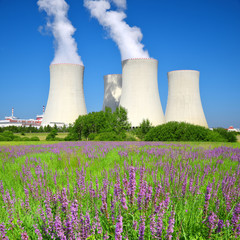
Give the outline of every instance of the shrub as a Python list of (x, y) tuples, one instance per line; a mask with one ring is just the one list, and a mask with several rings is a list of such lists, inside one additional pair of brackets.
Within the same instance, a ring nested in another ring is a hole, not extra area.
[(96, 135), (94, 139), (96, 141), (122, 141), (123, 139), (122, 140), (122, 135), (120, 135), (122, 134), (118, 135), (114, 132), (103, 132), (101, 133)]
[(151, 129), (146, 135), (145, 137), (145, 141), (204, 141), (219, 142), (223, 142), (227, 140), (219, 134), (220, 133), (214, 132), (204, 127), (187, 123), (181, 122), (168, 122), (168, 123), (161, 125)]
[(64, 141), (64, 139), (62, 138), (56, 137), (55, 136), (54, 141)]
[(8, 139), (10, 139), (6, 141), (12, 141), (14, 139), (14, 135), (12, 131), (5, 130), (2, 134), (2, 136), (6, 137)]
[(11, 139), (2, 135), (1, 133), (0, 135), (0, 141), (11, 141)]
[(28, 137), (24, 137), (20, 139), (23, 141), (30, 141), (30, 138)]
[(95, 133), (91, 133), (90, 135), (89, 133), (88, 140), (92, 141), (96, 138), (97, 134)]
[(13, 141), (22, 141), (22, 138), (19, 136), (14, 136)]
[(78, 134), (73, 132), (71, 132), (63, 139), (66, 141), (75, 141), (80, 140), (78, 138)]
[(30, 140), (33, 141), (40, 141), (39, 137), (35, 136), (33, 137), (31, 137)]
[(219, 133), (221, 136), (227, 140), (227, 142), (237, 142), (236, 132), (230, 132), (227, 130), (223, 128), (216, 128), (212, 131)]
[(57, 133), (57, 129), (53, 128), (49, 134), (47, 135), (46, 140), (49, 141), (54, 141), (56, 137), (58, 134)]

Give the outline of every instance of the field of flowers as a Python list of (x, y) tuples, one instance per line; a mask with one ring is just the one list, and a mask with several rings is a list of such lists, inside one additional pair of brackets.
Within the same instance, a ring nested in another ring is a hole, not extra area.
[(70, 142), (48, 145), (14, 146), (0, 146), (0, 239), (130, 239), (188, 239), (192, 240), (203, 239), (240, 239), (240, 148), (233, 148), (224, 146), (215, 148), (211, 147), (205, 148), (198, 146), (183, 144), (132, 142)]

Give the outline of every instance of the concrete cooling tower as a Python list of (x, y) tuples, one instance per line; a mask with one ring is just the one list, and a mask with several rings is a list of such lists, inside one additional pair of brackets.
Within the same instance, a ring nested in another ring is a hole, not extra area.
[(165, 117), (166, 122), (172, 121), (185, 122), (206, 127), (208, 126), (204, 113), (201, 102), (199, 87), (199, 77), (200, 73), (198, 71), (190, 70), (181, 70), (179, 71), (172, 71), (168, 73), (168, 98)]
[(120, 101), (121, 106), (127, 109), (129, 121), (133, 127), (139, 126), (141, 122), (145, 119), (147, 119), (151, 122), (153, 126), (159, 125), (164, 123), (165, 121), (160, 100), (158, 89), (158, 61), (154, 59), (130, 59), (122, 61), (122, 93)]
[(112, 110), (113, 113), (119, 105), (122, 89), (122, 75), (120, 74), (111, 74), (109, 75), (105, 75), (104, 78), (104, 94), (103, 109), (104, 112), (105, 108), (106, 107), (110, 107)]
[(77, 119), (79, 115), (83, 115), (87, 114), (84, 96), (83, 85), (84, 66), (76, 64), (51, 64), (50, 67), (50, 87), (47, 105), (46, 108), (42, 123), (43, 126), (56, 124), (56, 125), (60, 126), (64, 124), (69, 125), (67, 124), (73, 123)]

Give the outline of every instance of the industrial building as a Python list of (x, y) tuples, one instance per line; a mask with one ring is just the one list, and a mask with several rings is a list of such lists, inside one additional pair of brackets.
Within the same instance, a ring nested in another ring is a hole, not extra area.
[(5, 117), (5, 119), (4, 120), (0, 120), (0, 127), (7, 127), (12, 126), (21, 127), (25, 126), (26, 127), (35, 127), (39, 128), (41, 125), (44, 112), (44, 106), (43, 109), (43, 113), (42, 115), (38, 115), (37, 114), (36, 119), (21, 119), (14, 116), (14, 108), (12, 108), (12, 115), (10, 116)]
[(208, 125), (204, 113), (202, 106), (200, 95), (199, 86), (199, 75), (200, 75), (199, 71), (191, 70), (180, 70), (168, 72), (168, 97), (166, 111), (165, 116), (166, 122), (174, 121), (183, 122), (208, 127)]
[(106, 107), (112, 108), (111, 109), (113, 113), (119, 105), (121, 95), (122, 91), (122, 75), (120, 74), (110, 74), (104, 76), (104, 93), (103, 108), (104, 111)]
[(154, 59), (129, 59), (122, 61), (122, 93), (120, 101), (120, 106), (124, 107), (127, 111), (129, 120), (133, 127), (139, 126), (141, 122), (145, 119), (147, 119), (151, 122), (153, 126), (159, 125), (165, 123), (165, 120), (160, 100), (158, 88), (158, 61)]
[(87, 114), (83, 88), (84, 66), (77, 64), (50, 64), (50, 87), (48, 99), (45, 113), (43, 118), (42, 125), (44, 126), (48, 125), (52, 126), (54, 125), (61, 126), (71, 124), (77, 119), (79, 115), (83, 115)]

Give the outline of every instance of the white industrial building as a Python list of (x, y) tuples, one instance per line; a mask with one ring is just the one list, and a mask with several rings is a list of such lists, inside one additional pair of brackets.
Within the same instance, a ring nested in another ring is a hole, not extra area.
[(120, 101), (120, 105), (126, 109), (128, 113), (128, 118), (133, 127), (139, 126), (141, 122), (145, 119), (149, 120), (153, 126), (163, 124), (165, 120), (160, 100), (158, 88), (158, 61), (154, 59), (129, 59), (122, 61), (122, 92)]
[(122, 91), (122, 75), (120, 74), (110, 74), (104, 76), (104, 93), (103, 108), (104, 111), (106, 107), (112, 108), (111, 109), (113, 113), (119, 105), (121, 95)]
[(183, 122), (208, 127), (208, 125), (204, 113), (202, 106), (200, 95), (199, 84), (199, 75), (200, 75), (199, 71), (191, 70), (180, 70), (168, 72), (168, 97), (166, 111), (165, 116), (166, 122), (174, 121)]
[(83, 115), (87, 114), (87, 112), (84, 95), (83, 86), (84, 66), (77, 64), (50, 64), (50, 88), (49, 93), (48, 100), (45, 112), (42, 122), (42, 126), (50, 125), (51, 126), (55, 125), (60, 126), (71, 124), (77, 119), (79, 115)]

